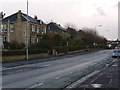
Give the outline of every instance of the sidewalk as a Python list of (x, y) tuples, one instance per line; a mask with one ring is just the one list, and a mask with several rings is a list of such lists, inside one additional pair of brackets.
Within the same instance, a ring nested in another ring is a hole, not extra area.
[(96, 49), (96, 51), (94, 50), (92, 51), (83, 51), (73, 52), (66, 54), (60, 54), (56, 56), (49, 56), (35, 59), (26, 60), (22, 60), (10, 62), (6, 62), (2, 63), (2, 66), (7, 68), (12, 67), (23, 65), (32, 64), (37, 63), (50, 61), (55, 60), (59, 59), (58, 60), (63, 58), (72, 57), (79, 55), (93, 53), (97, 51)]
[(119, 75), (120, 77), (120, 70), (119, 63), (120, 65), (120, 60), (116, 60), (114, 63), (109, 66), (104, 70), (87, 79), (86, 81), (80, 84), (78, 84), (76, 88), (80, 88), (86, 90), (92, 88), (106, 88), (109, 89), (107, 88), (115, 90), (120, 90), (119, 76), (118, 78)]

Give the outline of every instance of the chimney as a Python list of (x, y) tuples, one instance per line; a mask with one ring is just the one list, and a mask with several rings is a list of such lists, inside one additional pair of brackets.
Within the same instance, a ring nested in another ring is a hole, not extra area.
[(21, 16), (22, 13), (20, 9), (17, 14), (17, 21), (20, 22), (22, 21)]
[(0, 20), (4, 18), (5, 14), (6, 13), (0, 12)]
[(35, 16), (34, 14), (34, 19), (38, 20), (36, 19), (38, 19), (36, 14)]

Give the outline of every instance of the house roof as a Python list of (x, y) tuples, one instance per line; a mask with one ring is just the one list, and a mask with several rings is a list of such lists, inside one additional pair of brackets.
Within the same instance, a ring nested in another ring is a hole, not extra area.
[[(3, 19), (2, 18), (2, 22), (6, 22), (11, 21), (9, 22), (16, 21), (17, 20), (17, 16), (18, 12), (16, 13), (15, 13)], [(41, 20), (39, 20), (35, 19), (28, 15), (28, 22), (31, 22), (39, 24), (46, 24)], [(27, 21), (27, 14), (21, 13), (21, 17), (22, 21)]]
[(48, 31), (51, 30), (55, 30), (53, 31), (60, 30), (65, 31), (66, 33), (67, 30), (60, 26), (60, 25), (53, 22), (52, 22), (48, 24), (47, 25), (47, 29)]

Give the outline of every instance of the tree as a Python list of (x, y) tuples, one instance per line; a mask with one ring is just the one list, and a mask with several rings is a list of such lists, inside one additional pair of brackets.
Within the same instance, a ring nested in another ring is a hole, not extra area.
[(56, 46), (60, 46), (62, 43), (62, 38), (59, 34), (55, 34), (52, 40), (53, 40), (54, 45)]

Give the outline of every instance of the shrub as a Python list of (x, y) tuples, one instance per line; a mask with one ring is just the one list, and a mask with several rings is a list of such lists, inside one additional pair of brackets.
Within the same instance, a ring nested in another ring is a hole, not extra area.
[[(9, 51), (2, 51), (2, 55), (5, 56), (11, 56), (24, 55), (26, 54), (26, 51), (24, 50), (11, 50)], [(34, 54), (47, 53), (47, 49), (32, 49), (28, 51), (30, 55), (31, 54)]]
[(21, 55), (25, 55), (25, 50), (12, 50), (8, 51), (4, 51), (2, 52), (2, 56), (14, 56)]
[(19, 43), (15, 41), (11, 43), (8, 42), (4, 42), (4, 48), (7, 49), (22, 49), (26, 46), (22, 43)]
[(47, 53), (48, 50), (46, 49), (30, 49), (29, 52), (29, 54), (38, 54), (43, 53)]

